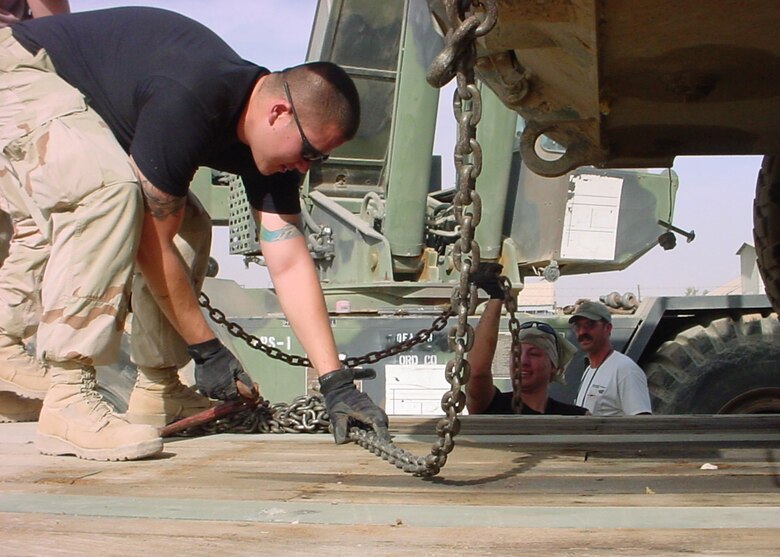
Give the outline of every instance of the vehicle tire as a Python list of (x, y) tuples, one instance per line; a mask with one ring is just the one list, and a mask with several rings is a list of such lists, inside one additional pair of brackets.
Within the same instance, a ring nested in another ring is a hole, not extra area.
[(708, 327), (696, 326), (677, 335), (674, 340), (665, 342), (642, 366), (647, 375), (654, 412), (658, 414), (776, 413), (780, 413), (780, 323), (775, 313), (763, 318), (760, 314), (748, 314), (737, 319), (721, 318), (711, 322)]
[(758, 268), (762, 277), (767, 295), (775, 311), (780, 311), (780, 156), (772, 155), (766, 155), (763, 160), (761, 169), (758, 176), (754, 204), (754, 239), (757, 255)]

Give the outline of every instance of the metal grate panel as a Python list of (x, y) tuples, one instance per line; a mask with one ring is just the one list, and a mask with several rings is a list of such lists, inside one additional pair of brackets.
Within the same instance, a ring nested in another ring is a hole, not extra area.
[(240, 177), (231, 175), (229, 179), (229, 207), (230, 211), (229, 220), (229, 244), (230, 254), (239, 255), (260, 255), (260, 249), (258, 231), (245, 191), (243, 183)]

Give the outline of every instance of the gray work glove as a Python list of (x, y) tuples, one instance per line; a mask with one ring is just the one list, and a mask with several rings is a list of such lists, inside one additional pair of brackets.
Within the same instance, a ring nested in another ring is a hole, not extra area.
[(253, 382), (240, 363), (230, 351), (222, 344), (220, 340), (216, 338), (205, 342), (188, 346), (188, 352), (195, 362), (195, 380), (197, 388), (207, 397), (222, 400), (238, 399), (240, 395), (235, 381), (239, 381), (245, 385), (249, 391), (256, 391)]
[(492, 299), (505, 299), (505, 294), (501, 286), (499, 278), (503, 268), (501, 264), (489, 262), (481, 262), (475, 270), (471, 272), (469, 278), (476, 286), (484, 291)]
[(347, 442), (347, 437), (350, 420), (354, 420), (372, 427), (379, 437), (387, 440), (391, 439), (388, 432), (388, 418), (385, 412), (377, 406), (373, 402), (365, 393), (358, 391), (353, 382), (354, 379), (371, 378), (377, 376), (374, 370), (342, 368), (319, 377), (320, 391), (324, 397), (327, 411), (330, 418), (331, 428), (336, 444), (342, 444)]

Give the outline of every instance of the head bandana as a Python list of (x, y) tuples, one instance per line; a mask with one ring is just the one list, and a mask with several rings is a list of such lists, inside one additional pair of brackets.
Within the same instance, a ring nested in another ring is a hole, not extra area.
[(525, 343), (530, 344), (544, 351), (551, 361), (555, 371), (552, 379), (559, 382), (563, 383), (563, 372), (566, 366), (578, 349), (571, 343), (560, 333), (555, 336), (536, 328), (528, 328), (519, 331), (518, 339), (520, 343)]

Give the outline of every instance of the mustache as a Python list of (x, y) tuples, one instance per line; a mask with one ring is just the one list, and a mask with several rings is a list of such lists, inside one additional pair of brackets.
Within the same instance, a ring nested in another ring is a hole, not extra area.
[(584, 340), (588, 340), (592, 341), (593, 339), (594, 338), (590, 335), (586, 333), (580, 334), (582, 335), (577, 336), (577, 341), (580, 342)]

